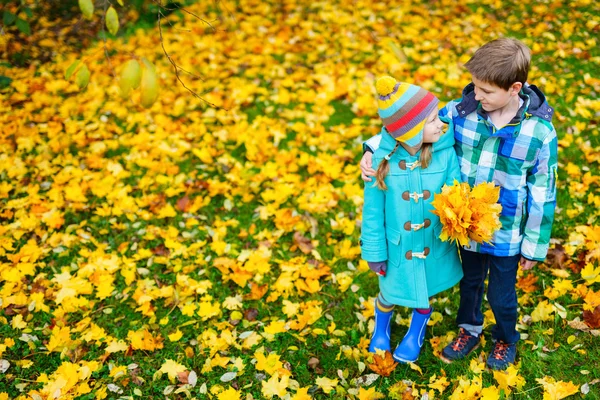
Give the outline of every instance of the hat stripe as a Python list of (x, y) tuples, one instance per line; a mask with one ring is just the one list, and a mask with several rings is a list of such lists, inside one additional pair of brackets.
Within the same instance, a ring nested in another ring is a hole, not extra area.
[(401, 96), (395, 101), (391, 99), (381, 103), (386, 106), (388, 102), (391, 103), (389, 107), (381, 108), (379, 110), (379, 114), (381, 118), (388, 118), (398, 111), (401, 108), (422, 88), (412, 85), (406, 85), (406, 88), (402, 88), (403, 84), (399, 89), (397, 95)]
[(427, 92), (426, 96), (414, 107), (400, 119), (386, 127), (390, 132), (395, 131), (405, 125), (410, 129), (415, 125), (410, 124), (411, 120), (427, 108), (428, 105), (436, 99), (434, 95), (428, 92)]
[(382, 118), (384, 125), (389, 126), (401, 119), (403, 115), (402, 111), (406, 111), (410, 110), (418, 104), (425, 96), (427, 92), (420, 92), (414, 96), (406, 102), (402, 109), (388, 118)]

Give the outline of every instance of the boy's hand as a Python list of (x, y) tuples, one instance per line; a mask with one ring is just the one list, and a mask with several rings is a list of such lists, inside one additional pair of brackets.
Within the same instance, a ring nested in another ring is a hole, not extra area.
[(373, 154), (369, 151), (366, 151), (363, 156), (360, 162), (361, 174), (362, 179), (367, 182), (371, 182), (372, 180), (371, 176), (375, 176), (376, 171), (372, 169), (372, 158)]
[(521, 257), (520, 261), (520, 265), (522, 270), (529, 270), (533, 268), (537, 263), (537, 261), (529, 260), (523, 257)]
[(370, 269), (377, 274), (382, 276), (386, 276), (387, 263), (386, 261), (383, 261), (379, 262), (367, 262)]

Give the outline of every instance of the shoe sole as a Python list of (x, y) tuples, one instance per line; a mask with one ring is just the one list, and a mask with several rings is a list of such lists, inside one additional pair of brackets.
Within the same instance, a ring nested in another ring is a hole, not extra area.
[(398, 362), (403, 363), (412, 363), (416, 361), (417, 361), (418, 358), (413, 360), (407, 360), (400, 358), (397, 357), (393, 355), (393, 359)]
[(474, 351), (480, 347), (480, 343), (479, 343), (473, 347), (469, 352), (462, 357), (461, 358), (457, 358), (452, 360), (445, 357), (444, 356), (443, 354), (440, 354), (440, 359), (444, 362), (448, 364), (450, 364), (454, 361), (460, 360), (465, 358), (467, 357)]

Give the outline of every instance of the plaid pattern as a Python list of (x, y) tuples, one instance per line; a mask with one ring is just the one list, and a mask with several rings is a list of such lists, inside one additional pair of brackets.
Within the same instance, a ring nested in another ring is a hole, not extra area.
[(491, 244), (479, 244), (472, 241), (464, 249), (497, 256), (508, 256), (520, 254), (531, 260), (543, 261), (547, 253), (556, 203), (557, 157), (557, 136), (551, 121), (553, 110), (546, 103), (541, 93), (534, 87), (525, 87), (521, 93), (522, 105), (516, 117), (506, 126), (497, 130), (486, 113), (474, 99), (474, 95), (467, 86), (461, 100), (449, 102), (440, 112), (440, 119), (450, 124), (456, 140), (455, 148), (461, 168), (461, 178), (472, 186), (485, 182), (492, 182), (501, 187), (499, 202), (503, 207), (500, 219), (502, 227), (494, 236)]

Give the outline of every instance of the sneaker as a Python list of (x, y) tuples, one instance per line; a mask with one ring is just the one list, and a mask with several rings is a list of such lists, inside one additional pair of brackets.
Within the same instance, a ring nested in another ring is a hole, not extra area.
[(516, 357), (516, 344), (508, 344), (501, 341), (496, 341), (492, 350), (488, 358), (486, 363), (487, 367), (493, 370), (505, 370), (510, 364), (514, 364)]
[(447, 363), (464, 358), (474, 350), (479, 347), (481, 340), (480, 336), (471, 335), (468, 331), (461, 327), (457, 338), (443, 349), (441, 356), (442, 360)]

